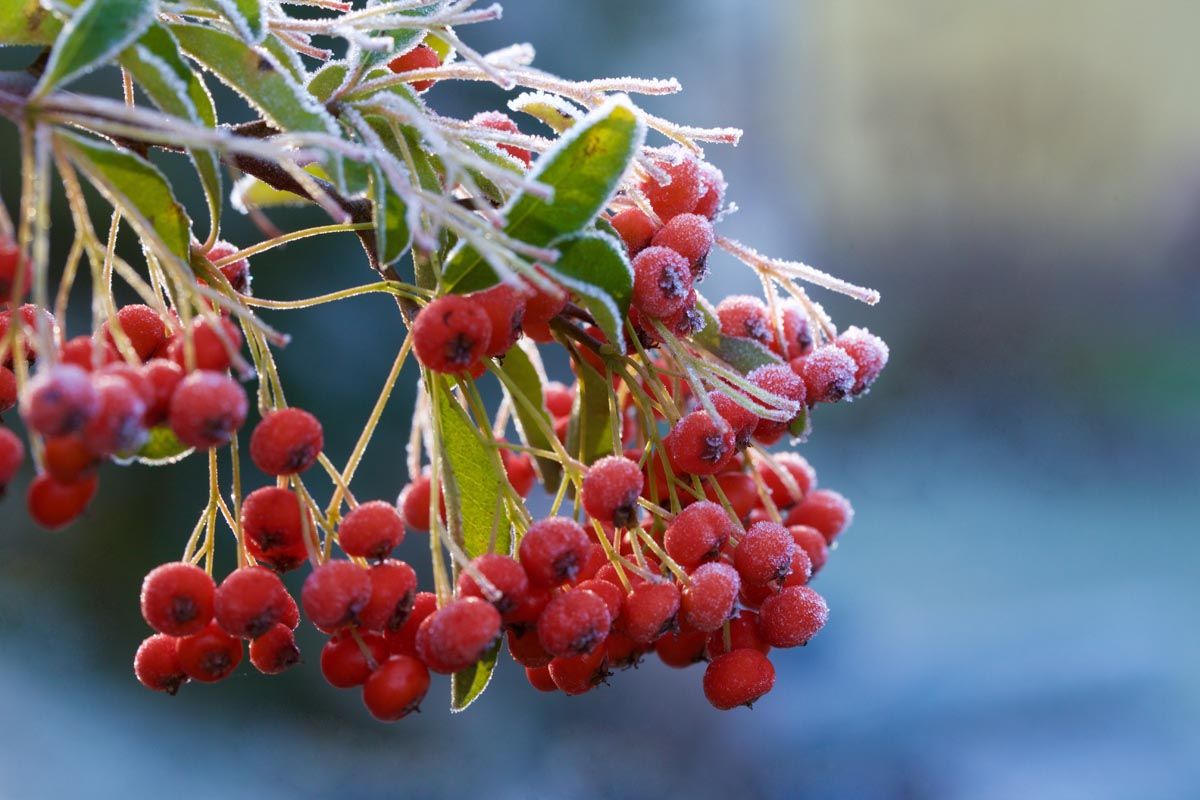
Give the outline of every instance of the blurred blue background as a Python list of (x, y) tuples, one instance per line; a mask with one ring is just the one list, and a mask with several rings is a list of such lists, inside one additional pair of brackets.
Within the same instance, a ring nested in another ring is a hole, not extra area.
[[(700, 694), (700, 669), (672, 672), (653, 660), (581, 699), (532, 693), (514, 663), (503, 662), (490, 692), (462, 718), (450, 719), (439, 679), (419, 717), (388, 728), (370, 721), (356, 694), (324, 687), (317, 670), (318, 637), (304, 633), (307, 666), (270, 680), (245, 667), (222, 687), (188, 687), (174, 700), (142, 690), (128, 667), (145, 630), (136, 603), (142, 574), (178, 553), (204, 500), (204, 467), (196, 458), (170, 470), (106, 467), (101, 496), (84, 524), (54, 535), (33, 530), (20, 510), (21, 481), (0, 508), (0, 797), (226, 797), (585, 798), (598, 797), (968, 799), (1193, 798), (1200, 796), (1200, 278), (1200, 103), (1195, 102), (1200, 5), (1185, 0), (962, 3), (951, 0), (728, 3), (715, 0), (509, 0), (503, 21), (464, 32), (481, 51), (524, 39), (536, 45), (540, 67), (574, 78), (627, 74), (680, 77), (684, 95), (646, 101), (650, 110), (687, 123), (745, 127), (740, 148), (709, 147), (741, 211), (724, 223), (723, 233), (881, 290), (884, 302), (874, 310), (816, 291), (839, 323), (867, 325), (892, 344), (892, 363), (867, 400), (822, 410), (803, 453), (818, 467), (821, 482), (852, 497), (859, 515), (815, 585), (832, 605), (831, 624), (807, 649), (779, 654), (777, 688), (751, 711), (713, 712)], [(291, 400), (326, 420), (328, 451), (337, 463), (347, 456), (404, 332), (392, 305), (380, 295), (327, 309), (270, 318), (295, 336), (280, 358)], [(297, 299), (371, 278), (350, 237), (279, 250), (253, 260), (259, 295)], [(358, 497), (393, 497), (401, 485), (412, 381), (405, 381), (355, 482)], [(465, 116), (503, 100), (493, 88), (440, 86), (428, 98), (443, 112)], [(721, 257), (703, 290), (709, 297), (754, 289), (748, 270)], [(1, 166), (5, 202), (15, 207), (16, 160)], [(244, 219), (232, 219), (226, 237), (246, 243), (256, 235)], [(413, 536), (400, 555), (422, 562), (424, 540)], [(275, 214), (290, 228), (321, 218)]]

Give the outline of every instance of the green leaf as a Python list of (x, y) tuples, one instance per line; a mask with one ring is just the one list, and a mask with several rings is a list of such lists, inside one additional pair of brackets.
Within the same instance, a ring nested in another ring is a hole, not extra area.
[(463, 711), (475, 701), (482, 694), (489, 684), (495, 669), (501, 645), (499, 640), (475, 665), (451, 675), (451, 712), (456, 713)]
[(154, 466), (173, 464), (192, 453), (193, 449), (180, 442), (169, 426), (161, 425), (150, 429), (148, 441), (134, 457), (137, 462), (145, 465)]
[(72, 162), (83, 172), (106, 199), (125, 216), (143, 240), (159, 244), (162, 251), (173, 255), (186, 263), (189, 259), (191, 235), (191, 222), (184, 208), (174, 197), (170, 184), (156, 166), (132, 153), (113, 146), (60, 130), (56, 134), (57, 143), (63, 148)]
[(411, 245), (412, 235), (407, 220), (407, 206), (384, 177), (382, 170), (374, 166), (372, 178), (372, 191), (377, 254), (382, 266), (391, 265), (401, 258)]
[[(505, 233), (535, 246), (545, 246), (565, 235), (576, 233), (588, 226), (609, 201), (644, 138), (644, 128), (627, 100), (618, 98), (608, 102), (593, 111), (560, 138), (559, 142), (537, 160), (532, 177), (554, 188), (554, 196), (549, 202), (524, 193), (516, 193), (501, 211), (507, 220)], [(465, 243), (460, 243), (451, 254), (443, 279), (449, 289), (463, 293), (489, 287), (497, 282), (497, 276), (476, 250)]]
[(508, 105), (511, 110), (528, 114), (542, 122), (558, 133), (562, 133), (574, 125), (583, 114), (577, 107), (560, 97), (540, 92), (526, 92), (509, 101)]
[(82, 75), (106, 64), (146, 31), (154, 21), (158, 4), (152, 0), (86, 0), (72, 15), (56, 39), (47, 65), (33, 97), (40, 97)]
[[(199, 125), (214, 128), (216, 124), (216, 114), (212, 99), (203, 81), (179, 54), (179, 46), (167, 27), (155, 24), (148, 29), (139, 40), (121, 55), (120, 62), (160, 110)], [(212, 150), (193, 149), (188, 152), (201, 181), (209, 210), (212, 230), (219, 230), (223, 191), (219, 157)]]
[(624, 246), (616, 239), (598, 231), (588, 231), (554, 243), (560, 251), (559, 260), (546, 268), (555, 278), (573, 291), (582, 306), (588, 310), (610, 342), (621, 351), (625, 350), (624, 323), (632, 297), (633, 283), (633, 272), (627, 258)]
[(781, 363), (780, 359), (772, 352), (755, 341), (747, 338), (729, 336), (720, 332), (719, 323), (706, 302), (698, 302), (697, 307), (703, 315), (705, 323), (704, 328), (692, 336), (692, 341), (720, 358), (735, 369), (744, 374), (764, 365)]
[(47, 9), (42, 6), (40, 0), (0, 0), (0, 45), (51, 45), (62, 27), (62, 23)]
[[(265, 208), (278, 207), (292, 207), (308, 205), (312, 202), (306, 198), (291, 192), (277, 189), (251, 176), (245, 176), (236, 183), (231, 194), (234, 207), (244, 212), (247, 207)], [(302, 169), (318, 179), (329, 180), (328, 174), (320, 164), (309, 164)]]
[[(544, 403), (544, 393), (545, 373), (536, 346), (523, 338), (519, 343), (505, 354), (500, 369), (512, 384), (511, 391), (507, 382), (502, 382), (514, 411), (516, 426), (522, 442), (527, 446), (552, 452), (553, 446), (549, 437), (553, 432), (553, 420)], [(553, 492), (557, 487), (562, 475), (562, 465), (552, 459), (539, 457), (534, 460), (546, 490)], [(513, 394), (518, 393), (529, 403), (524, 402)]]
[(265, 28), (262, 18), (262, 11), (259, 0), (205, 0), (204, 5), (217, 10), (226, 20), (230, 22), (241, 38), (252, 45), (261, 43), (265, 35)]
[(575, 360), (573, 366), (579, 378), (576, 399), (568, 429), (567, 450), (585, 464), (590, 464), (604, 456), (613, 454), (612, 420), (610, 411), (609, 394), (613, 388), (606, 378), (584, 361)]
[(802, 441), (806, 440), (811, 431), (811, 415), (808, 408), (802, 408), (797, 417), (789, 424), (788, 429), (789, 433), (794, 437)]

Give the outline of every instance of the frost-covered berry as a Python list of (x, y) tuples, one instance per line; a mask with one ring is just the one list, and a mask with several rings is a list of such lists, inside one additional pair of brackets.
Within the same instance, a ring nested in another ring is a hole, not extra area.
[(29, 484), (26, 495), (26, 504), (29, 515), (40, 526), (49, 530), (56, 530), (67, 526), (81, 515), (94, 497), (98, 486), (98, 478), (93, 475), (84, 477), (72, 483), (61, 483), (48, 474), (40, 474)]
[[(519, 133), (519, 129), (515, 121), (502, 112), (498, 111), (486, 111), (475, 114), (469, 122), (484, 128), (510, 133)], [(515, 145), (502, 143), (497, 145), (499, 149), (507, 153), (523, 163), (527, 168), (531, 163), (532, 158), (529, 150)]]
[(87, 372), (73, 365), (61, 364), (39, 372), (27, 385), (21, 401), (21, 416), (29, 428), (44, 436), (60, 436), (80, 431), (99, 409), (100, 399), (96, 388)]
[(163, 634), (154, 634), (143, 641), (136, 652), (134, 660), (134, 671), (136, 679), (147, 688), (174, 696), (189, 677), (184, 672), (177, 653), (176, 638)]
[(140, 598), (141, 613), (148, 625), (158, 632), (176, 637), (194, 634), (203, 629), (213, 618), (215, 602), (216, 586), (211, 576), (197, 566), (181, 562), (171, 562), (152, 569), (144, 578)]
[(428, 616), (437, 610), (437, 600), (435, 594), (428, 592), (418, 592), (413, 600), (412, 609), (398, 630), (385, 632), (389, 653), (417, 656), (415, 641), (420, 626)]
[(243, 656), (242, 640), (227, 634), (214, 620), (197, 633), (176, 640), (177, 654), (181, 668), (190, 679), (206, 683), (218, 682), (229, 676), (239, 665)]
[(805, 356), (813, 350), (813, 340), (810, 330), (808, 317), (801, 306), (795, 300), (788, 300), (781, 303), (779, 309), (782, 323), (784, 348), (781, 353), (778, 346), (771, 348), (788, 360)]
[(152, 427), (160, 424), (168, 419), (171, 398), (184, 376), (182, 368), (174, 362), (164, 358), (153, 358), (141, 367), (140, 371), (150, 388), (150, 399), (147, 405), (144, 420), (146, 425)]
[(423, 662), (433, 671), (442, 674), (451, 674), (467, 668), (479, 661), (500, 636), (501, 620), (499, 612), (490, 604), (479, 598), (469, 597), (452, 601), (425, 619), (418, 630), (416, 640), (417, 652)]
[(654, 645), (655, 651), (664, 664), (673, 668), (682, 669), (705, 660), (707, 634), (684, 625), (680, 631), (669, 633), (659, 638)]
[(551, 587), (573, 579), (586, 561), (590, 550), (590, 541), (585, 531), (571, 519), (563, 517), (553, 517), (534, 522), (520, 542), (518, 554), (532, 586)]
[(765, 640), (774, 647), (786, 648), (804, 645), (821, 630), (828, 618), (828, 608), (826, 602), (817, 592), (805, 586), (790, 586), (765, 599), (761, 606), (759, 616), (759, 628)]
[(643, 488), (643, 474), (637, 463), (622, 456), (607, 456), (597, 461), (588, 469), (582, 484), (582, 504), (589, 516), (605, 525), (620, 528), (633, 524), (637, 518), (637, 500)]
[[(781, 582), (780, 587), (802, 586), (807, 584), (813, 573), (812, 563), (807, 551), (798, 544), (793, 548), (790, 574)], [(795, 535), (792, 540), (795, 541)]]
[[(802, 413), (806, 395), (805, 383), (791, 370), (784, 365), (765, 365), (754, 370), (746, 376), (749, 381), (758, 387), (792, 403), (795, 410), (792, 420), (796, 418)], [(774, 443), (786, 430), (790, 422), (765, 419), (760, 419), (753, 437), (766, 444)], [(785, 407), (782, 404), (778, 406), (783, 411)]]
[(855, 381), (851, 394), (858, 395), (866, 392), (878, 377), (888, 362), (889, 348), (883, 340), (864, 328), (850, 327), (839, 335), (833, 344), (848, 354), (856, 364)]
[(612, 621), (608, 606), (603, 598), (589, 590), (577, 588), (554, 596), (546, 606), (538, 620), (537, 628), (539, 641), (542, 647), (553, 656), (563, 656), (578, 655), (589, 652), (603, 642), (611, 627)]
[(391, 632), (400, 630), (410, 616), (417, 593), (418, 580), (415, 572), (410, 565), (403, 561), (388, 559), (372, 566), (368, 571), (371, 584), (371, 596), (367, 604), (359, 613), (360, 624), (364, 629)]
[(479, 305), (460, 295), (447, 295), (436, 299), (418, 313), (412, 331), (415, 352), (422, 365), (435, 372), (454, 373), (470, 371), (479, 364), (491, 341), (492, 328), (489, 316)]
[(744, 449), (749, 443), (759, 420), (758, 416), (752, 411), (739, 404), (728, 394), (719, 390), (712, 390), (708, 396), (718, 414), (722, 417), (733, 432), (735, 448), (739, 450)]
[(543, 386), (543, 398), (546, 408), (554, 418), (568, 417), (571, 413), (575, 399), (575, 392), (573, 388), (556, 381), (550, 381)]
[[(427, 45), (421, 44), (411, 50), (391, 60), (388, 64), (389, 69), (394, 73), (400, 74), (413, 71), (424, 70), (438, 67), (441, 63), (441, 58), (435, 50)], [(416, 80), (411, 82), (412, 88), (419, 93), (423, 93), (432, 87), (437, 81), (433, 80)]]
[(510, 627), (506, 635), (509, 653), (516, 662), (526, 667), (543, 667), (549, 664), (553, 657), (541, 645), (536, 628), (525, 627), (521, 628)]
[(552, 680), (558, 689), (571, 696), (582, 695), (604, 682), (608, 676), (608, 657), (605, 647), (598, 647), (586, 654), (575, 656), (554, 657), (547, 668)]
[(69, 364), (89, 372), (99, 367), (122, 362), (121, 356), (108, 341), (97, 341), (87, 335), (81, 335), (70, 339), (64, 343), (60, 351), (59, 360), (60, 364)]
[(511, 557), (499, 554), (484, 554), (472, 560), (471, 565), (473, 570), (481, 574), (495, 592), (486, 591), (476, 580), (471, 571), (465, 569), (459, 574), (457, 582), (458, 597), (478, 597), (492, 603), (507, 621), (510, 613), (516, 610), (529, 590), (529, 581), (523, 566)]
[(734, 551), (734, 564), (744, 583), (750, 586), (761, 586), (786, 577), (790, 573), (792, 553), (795, 546), (793, 538), (783, 526), (770, 522), (761, 522), (753, 524), (740, 539)]
[(115, 329), (119, 328), (126, 338), (140, 361), (144, 362), (154, 356), (163, 345), (167, 337), (167, 330), (161, 317), (153, 308), (140, 304), (125, 305), (117, 311), (115, 324), (110, 320), (103, 325), (104, 338), (114, 349), (119, 351)]
[[(733, 512), (733, 516), (740, 520), (747, 518), (760, 502), (757, 485), (752, 477), (744, 472), (733, 469), (728, 469), (716, 475), (715, 480)], [(711, 501), (716, 502), (720, 501), (721, 496), (709, 485), (705, 490), (706, 497)], [(730, 467), (737, 467), (735, 463)]]
[(368, 710), (376, 719), (386, 722), (397, 721), (418, 710), (429, 688), (430, 678), (428, 668), (417, 659), (402, 654), (390, 658), (378, 667), (367, 680), (363, 688), (363, 701)]
[(332, 632), (357, 621), (359, 614), (369, 603), (372, 591), (371, 580), (367, 570), (350, 561), (333, 560), (316, 567), (305, 580), (301, 594), (301, 603), (305, 614), (315, 627), (326, 632)]
[(300, 663), (301, 654), (296, 642), (293, 630), (285, 624), (277, 623), (264, 633), (251, 641), (249, 647), (249, 657), (252, 664), (259, 672), (269, 675), (279, 674)]
[(708, 162), (700, 162), (699, 167), (702, 194), (692, 211), (696, 214), (701, 215), (711, 220), (715, 218), (719, 212), (723, 203), (727, 185), (721, 170)]
[[(229, 282), (234, 291), (243, 294), (250, 294), (252, 279), (248, 258), (240, 258), (219, 268), (219, 270)], [(216, 263), (237, 253), (241, 249), (224, 240), (217, 240), (205, 255), (210, 262)]]
[(648, 177), (640, 184), (640, 188), (659, 217), (665, 222), (680, 214), (689, 213), (694, 210), (704, 190), (701, 181), (699, 163), (692, 155), (681, 148), (673, 148), (666, 159), (656, 159), (656, 166), (664, 170), (670, 178), (669, 183), (661, 184), (652, 177)]
[[(17, 244), (12, 237), (3, 233), (0, 237), (0, 304), (13, 301), (19, 302), (28, 292), (32, 285), (32, 276), (29, 261), (23, 257)], [(20, 297), (14, 297), (14, 291), (19, 286), (21, 290)]]
[(231, 635), (247, 639), (253, 639), (264, 634), (283, 619), (288, 609), (287, 590), (277, 574), (261, 566), (245, 566), (231, 572), (217, 588), (215, 596), (214, 616), (221, 628)]
[(626, 247), (628, 256), (632, 258), (650, 245), (655, 233), (661, 228), (651, 217), (639, 208), (632, 207), (615, 214), (611, 220), (612, 227), (617, 231)]
[(705, 500), (690, 504), (679, 513), (668, 528), (664, 536), (664, 544), (667, 554), (681, 566), (690, 571), (702, 563), (716, 558), (730, 537), (738, 532), (738, 528), (721, 505)]
[(168, 418), (171, 429), (183, 444), (200, 449), (207, 449), (227, 444), (244, 422), (248, 411), (248, 403), (245, 392), (239, 384), (227, 374), (201, 369), (185, 377), (177, 386), (171, 398)]
[(797, 548), (804, 550), (809, 559), (810, 569), (810, 577), (820, 571), (827, 561), (829, 548), (824, 536), (819, 530), (805, 525), (789, 525), (788, 530), (792, 535)]
[(529, 453), (501, 450), (500, 455), (507, 479), (514, 490), (521, 497), (527, 497), (534, 487), (537, 481), (537, 472), (533, 458)]
[(779, 468), (787, 475), (787, 480), (770, 464), (761, 461), (758, 466), (758, 472), (767, 488), (772, 502), (780, 509), (789, 508), (802, 500), (816, 484), (816, 472), (806, 459), (797, 453), (785, 452), (774, 455), (774, 466)]
[(14, 478), (24, 459), (25, 448), (19, 437), (7, 428), (0, 427), (0, 496), (8, 483)]
[(134, 452), (144, 443), (147, 434), (143, 424), (146, 408), (145, 402), (128, 381), (114, 375), (96, 375), (93, 380), (98, 400), (96, 411), (83, 427), (82, 436), (89, 449), (100, 456)]
[(622, 612), (621, 623), (623, 629), (637, 644), (649, 645), (666, 633), (677, 629), (681, 598), (678, 586), (672, 583), (643, 583), (637, 586), (627, 595)]
[[(33, 304), (26, 304), (15, 310), (0, 311), (0, 341), (7, 341), (14, 317), (23, 340), (23, 348), (27, 361), (34, 364), (39, 356), (41, 333), (43, 329), (49, 331), (52, 343), (56, 346), (60, 339), (61, 332), (52, 313)], [(3, 364), (11, 368), (13, 364), (13, 347), (6, 348)]]
[[(707, 651), (710, 659), (731, 651), (746, 648), (755, 649), (764, 654), (770, 653), (771, 647), (762, 637), (759, 631), (757, 614), (750, 610), (742, 610), (725, 625), (710, 634), (707, 646)], [(728, 631), (728, 644), (726, 639)]]
[(336, 688), (346, 689), (363, 685), (375, 669), (388, 658), (388, 651), (385, 639), (382, 635), (370, 632), (360, 633), (357, 638), (350, 632), (342, 632), (331, 637), (321, 650), (320, 665), (322, 675), (328, 683)]
[(261, 420), (252, 433), (250, 444), (250, 455), (256, 466), (266, 474), (274, 476), (298, 474), (308, 469), (316, 460), (324, 446), (323, 429), (316, 417), (302, 409), (292, 407), (271, 411)]
[(639, 313), (651, 318), (665, 318), (684, 307), (693, 287), (693, 277), (687, 259), (669, 248), (650, 246), (633, 258), (632, 266), (634, 271), (633, 304)]
[[(229, 368), (235, 355), (240, 351), (242, 344), (242, 335), (237, 325), (228, 318), (220, 318), (215, 322), (206, 317), (201, 317), (194, 319), (190, 327), (195, 369), (223, 372)], [(186, 336), (180, 335), (171, 340), (165, 349), (165, 354), (186, 370), (188, 369)]]
[(808, 494), (802, 503), (795, 507), (788, 516), (786, 521), (788, 525), (805, 525), (816, 529), (822, 533), (828, 544), (832, 544), (835, 538), (850, 525), (853, 519), (854, 511), (848, 499), (836, 491), (825, 489), (817, 489)]
[(770, 347), (775, 337), (767, 306), (758, 298), (747, 295), (731, 295), (721, 300), (716, 309), (719, 325), (722, 333), (728, 336), (751, 339), (766, 347)]
[(767, 657), (757, 650), (741, 648), (717, 657), (707, 667), (703, 680), (704, 695), (714, 707), (721, 710), (727, 710), (742, 706), (749, 706), (773, 689), (775, 678), (775, 670)]
[[(550, 321), (563, 311), (569, 299), (568, 293), (562, 288), (544, 288), (530, 284), (531, 293), (526, 298), (525, 312), (522, 324), (524, 332), (531, 338), (539, 342), (548, 342), (553, 340), (548, 326)], [(545, 276), (544, 270), (539, 271)]]
[(802, 378), (806, 388), (806, 396), (808, 404), (837, 402), (849, 395), (854, 386), (857, 367), (852, 357), (844, 350), (834, 345), (824, 345), (803, 358), (792, 361), (792, 368)]
[(670, 248), (678, 253), (688, 261), (694, 275), (703, 272), (705, 262), (714, 242), (714, 235), (712, 225), (706, 217), (696, 214), (681, 214), (669, 220), (653, 237), (651, 245)]
[[(286, 572), (299, 566), (309, 556), (304, 540), (304, 521), (297, 496), (289, 490), (279, 487), (263, 487), (247, 495), (242, 504), (241, 523), (245, 544), (248, 552), (259, 562), (267, 565), (279, 572)], [(311, 530), (314, 523), (309, 515), (308, 522)]]
[(697, 410), (682, 418), (664, 439), (664, 445), (673, 470), (677, 473), (700, 475), (710, 475), (718, 473), (725, 467), (736, 452), (734, 431), (722, 420), (714, 420), (704, 410)]
[(477, 305), (488, 316), (491, 330), (490, 337), (484, 349), (484, 355), (496, 357), (504, 355), (520, 338), (526, 305), (526, 296), (517, 288), (508, 284), (502, 283), (488, 289), (470, 294), (465, 297)]
[(349, 512), (342, 520), (338, 527), (338, 542), (347, 555), (378, 561), (385, 558), (403, 541), (405, 533), (404, 520), (399, 511), (394, 505), (383, 501), (370, 501), (361, 504)]
[[(431, 526), (430, 513), (430, 505), (432, 490), (432, 482), (430, 476), (426, 473), (416, 478), (402, 489), (398, 499), (398, 504), (404, 521), (407, 527), (419, 531), (429, 531)], [(444, 498), (439, 497), (439, 504), (443, 519), (445, 514)]]
[(708, 633), (718, 629), (733, 615), (741, 584), (738, 572), (728, 564), (716, 562), (703, 564), (690, 574), (691, 585), (684, 589), (682, 596), (683, 621), (697, 631)]

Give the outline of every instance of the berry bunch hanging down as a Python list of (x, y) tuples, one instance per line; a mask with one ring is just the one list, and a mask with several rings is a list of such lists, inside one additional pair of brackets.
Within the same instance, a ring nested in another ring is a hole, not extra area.
[[(21, 131), (23, 184), (19, 214), (0, 213), (0, 414), (0, 486), (29, 477), (24, 500), (31, 518), (46, 529), (61, 529), (84, 516), (109, 462), (140, 470), (194, 457), (208, 460), (208, 498), (176, 561), (146, 568), (140, 610), (153, 633), (135, 650), (134, 674), (145, 687), (167, 693), (232, 676), (246, 655), (257, 672), (278, 675), (302, 662), (295, 632), (303, 621), (330, 637), (315, 660), (330, 685), (357, 690), (374, 717), (393, 722), (417, 710), (438, 674), (449, 676), (452, 708), (460, 711), (482, 694), (505, 649), (537, 690), (582, 695), (650, 656), (678, 669), (704, 663), (698, 688), (719, 710), (752, 704), (774, 687), (773, 652), (807, 644), (828, 621), (827, 603), (811, 585), (854, 515), (847, 498), (817, 484), (816, 470), (788, 445), (805, 439), (819, 410), (866, 395), (888, 360), (887, 345), (864, 328), (838, 329), (802, 283), (876, 303), (878, 295), (803, 264), (770, 258), (718, 233), (719, 222), (734, 210), (722, 172), (705, 158), (702, 143), (737, 143), (740, 130), (682, 126), (643, 112), (629, 97), (678, 92), (676, 80), (608, 79), (570, 82), (534, 68), (528, 44), (481, 55), (456, 30), (500, 14), (465, 0), (348, 3), (320, 0), (300, 19), (282, 2), (192, 5), (95, 0), (46, 12), (1, 0), (0, 44), (32, 46), (29, 70), (0, 74), (0, 112)], [(369, 294), (387, 295), (408, 329), (354, 449), (336, 462), (319, 419), (339, 411), (290, 406), (274, 353), (289, 341), (266, 316)], [(252, 293), (252, 258), (311, 236), (347, 237), (362, 247), (365, 281), (317, 298), (268, 300)], [(406, 364), (420, 372), (407, 463), (396, 465), (397, 499), (357, 498), (352, 481)], [(506, 108), (455, 120), (436, 109), (454, 81), (490, 81), (516, 93)], [(187, 158), (207, 199), (202, 208), (185, 208), (150, 156)], [(704, 297), (705, 276), (741, 264), (762, 288), (762, 296)], [(215, 78), (235, 90), (259, 119), (223, 125), (206, 88)], [(282, 233), (270, 216), (297, 202), (318, 205), (332, 223)], [(263, 231), (261, 241), (237, 246), (220, 238), (226, 201)], [(70, 81), (93, 70), (112, 81), (114, 96), (72, 94)], [(398, 556), (416, 537), (432, 562), (432, 586)], [(106, 230), (97, 230), (83, 198), (86, 183), (113, 207)], [(49, 201), (61, 191), (71, 212), (72, 231), (50, 230)], [(568, 354), (571, 371), (550, 379), (541, 354), (555, 347)], [(535, 519), (526, 500), (536, 490), (549, 499), (549, 514)], [(141, 244), (136, 259), (115, 246), (123, 227)], [(69, 309), (74, 287), (89, 282), (89, 307)], [(71, 243), (62, 263), (51, 261), (50, 240)], [(235, 553), (235, 569), (217, 572), (216, 552)], [(294, 596), (282, 577), (301, 572)]]

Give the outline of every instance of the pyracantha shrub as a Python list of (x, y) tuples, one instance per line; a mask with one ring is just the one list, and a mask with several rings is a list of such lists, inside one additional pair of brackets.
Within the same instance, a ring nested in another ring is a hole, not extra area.
[[(208, 463), (208, 500), (177, 561), (147, 568), (139, 606), (153, 633), (135, 649), (134, 676), (164, 694), (229, 677), (247, 654), (257, 672), (276, 676), (303, 662), (295, 631), (303, 619), (327, 635), (316, 667), (331, 686), (358, 691), (370, 715), (391, 722), (418, 710), (436, 675), (450, 675), (452, 708), (464, 709), (484, 690), (505, 646), (536, 691), (582, 695), (650, 656), (680, 670), (704, 661), (702, 692), (720, 710), (754, 703), (774, 686), (773, 650), (807, 645), (828, 620), (827, 602), (811, 587), (854, 515), (847, 498), (823, 486), (803, 456), (771, 447), (803, 440), (829, 404), (866, 395), (889, 360), (887, 344), (863, 327), (838, 331), (804, 282), (874, 304), (879, 295), (798, 263), (766, 257), (721, 233), (732, 188), (702, 146), (738, 142), (739, 129), (681, 126), (645, 112), (631, 98), (679, 91), (675, 79), (565, 80), (535, 69), (528, 44), (480, 55), (458, 33), (501, 13), (466, 0), (170, 3), (0, 1), (0, 44), (32, 47), (28, 69), (0, 74), (0, 114), (22, 130), (20, 208), (0, 208), (0, 464), (0, 491), (48, 530), (83, 518), (110, 464), (160, 467), (187, 457)], [(368, 295), (394, 306), (408, 332), (400, 342), (370, 332), (372, 347), (395, 355), (386, 377), (355, 370), (356, 382), (383, 382), (377, 401), (350, 452), (327, 451), (322, 423), (344, 410), (290, 406), (275, 353), (288, 344), (277, 313)], [(294, 270), (311, 269), (297, 240), (318, 236), (345, 240), (344, 287), (315, 298), (263, 298), (251, 293), (254, 260), (267, 249), (288, 248)], [(406, 461), (395, 465), (395, 498), (356, 497), (351, 485), (397, 386), (417, 387)], [(488, 81), (515, 93), (504, 107), (453, 119), (447, 99), (461, 81)], [(705, 296), (707, 275), (745, 265), (763, 295)], [(205, 202), (184, 206), (193, 187), (175, 186), (156, 164), (176, 154), (191, 164)], [(221, 237), (228, 209), (246, 214), (262, 237), (237, 243)], [(221, 80), (248, 104), (220, 120), (208, 84)], [(407, 534), (430, 554), (430, 586), (401, 558)], [(311, 204), (331, 218), (315, 228), (287, 224), (286, 206)], [(94, 189), (113, 208), (102, 230), (84, 200)], [(64, 199), (75, 227), (63, 232), (47, 209)], [(234, 548), (237, 568), (216, 575), (217, 549)], [(280, 576), (296, 569), (301, 590), (293, 595)], [(94, 71), (91, 95), (75, 79)]]

